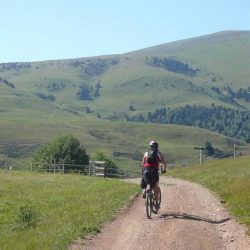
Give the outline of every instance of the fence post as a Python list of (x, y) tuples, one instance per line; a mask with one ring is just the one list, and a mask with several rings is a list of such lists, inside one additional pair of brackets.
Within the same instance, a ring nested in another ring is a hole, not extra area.
[(56, 173), (56, 169), (55, 160), (54, 161), (54, 175)]
[(90, 160), (89, 164), (88, 168), (89, 166), (88, 172), (89, 177), (90, 175), (90, 168), (92, 164), (92, 160), (91, 162)]
[(200, 165), (203, 161), (203, 150), (206, 149), (202, 146), (200, 147), (194, 147), (195, 150), (200, 150), (199, 158), (200, 160)]
[(107, 164), (105, 162), (104, 167), (104, 178), (106, 178), (106, 166)]
[(236, 157), (236, 150), (238, 150), (238, 147), (237, 149), (236, 144), (234, 144), (234, 160)]
[(33, 170), (32, 161), (31, 164), (31, 173)]

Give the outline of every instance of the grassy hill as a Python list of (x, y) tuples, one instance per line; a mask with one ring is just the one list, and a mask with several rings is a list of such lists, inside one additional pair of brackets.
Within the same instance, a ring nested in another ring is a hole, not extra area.
[[(250, 76), (249, 69), (250, 61), (250, 31), (227, 31), (196, 38), (179, 41), (125, 54), (64, 60), (0, 64), (0, 136), (1, 140), (0, 147), (0, 161), (4, 162), (7, 153), (11, 159), (28, 159), (33, 151), (48, 140), (57, 135), (69, 133), (79, 138), (90, 154), (97, 150), (103, 151), (121, 165), (131, 168), (138, 164), (149, 140), (156, 138), (160, 143), (163, 152), (167, 154), (170, 160), (182, 164), (195, 161), (195, 153), (192, 146), (202, 145), (206, 140), (210, 140), (215, 147), (231, 152), (233, 143), (242, 145), (243, 154), (249, 151), (242, 142), (222, 136), (202, 129), (173, 125), (130, 123), (126, 122), (125, 116), (131, 116), (153, 112), (157, 109), (182, 107), (186, 105), (222, 105), (228, 108), (250, 111), (250, 103), (241, 99), (231, 99), (227, 97), (224, 87), (228, 86), (235, 92), (240, 88), (248, 88)], [(118, 121), (107, 121), (114, 117), (118, 117)], [(212, 87), (220, 88), (215, 91)]]
[(207, 187), (218, 194), (221, 199), (225, 200), (225, 206), (229, 209), (230, 213), (236, 217), (240, 222), (247, 225), (249, 234), (250, 234), (250, 198), (249, 194), (250, 186), (250, 157), (239, 157), (241, 158), (226, 160), (214, 161), (201, 165), (194, 166), (185, 168), (185, 172), (184, 170), (179, 168), (169, 171), (169, 174), (172, 176), (182, 178), (196, 182), (197, 182)]
[(203, 84), (211, 84), (210, 80), (212, 75), (217, 76), (218, 80), (216, 83), (217, 86), (222, 86), (227, 85), (231, 87), (245, 87), (249, 85), (249, 79), (250, 75), (249, 71), (250, 57), (249, 59), (250, 47), (250, 35), (249, 31), (225, 31), (203, 36), (160, 45), (129, 53), (129, 55), (133, 56), (137, 55), (138, 57), (145, 56), (171, 56), (181, 58), (191, 64), (201, 69), (201, 77), (208, 81)]
[[(84, 113), (86, 107), (90, 108), (95, 115), (99, 113), (106, 115), (118, 112), (130, 113), (129, 106), (133, 105), (138, 112), (152, 111), (160, 107), (179, 107), (187, 104), (208, 105), (212, 103), (229, 107), (238, 108), (235, 104), (222, 101), (219, 94), (210, 89), (214, 86), (221, 88), (229, 85), (235, 92), (240, 88), (245, 88), (249, 87), (250, 72), (249, 68), (250, 62), (250, 31), (227, 31), (157, 46), (126, 54), (112, 56), (74, 59), (68, 60), (47, 61), (30, 63), (18, 63), (0, 64), (0, 77), (13, 83), (17, 90), (22, 90), (32, 95), (38, 92), (55, 96), (55, 104), (64, 105)], [(199, 70), (197, 74), (191, 76), (183, 72), (176, 72), (172, 70), (167, 70), (162, 67), (149, 64), (149, 60), (154, 57), (167, 58), (173, 59)], [(77, 93), (84, 84), (94, 88), (98, 81), (101, 85), (100, 96), (94, 98), (90, 101), (79, 100)], [(249, 110), (250, 104), (240, 100), (236, 101)]]

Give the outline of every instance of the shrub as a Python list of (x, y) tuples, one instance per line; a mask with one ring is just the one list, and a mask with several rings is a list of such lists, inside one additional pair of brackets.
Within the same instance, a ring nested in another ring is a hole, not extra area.
[(39, 213), (31, 206), (26, 204), (21, 206), (17, 209), (17, 216), (16, 220), (14, 224), (11, 224), (11, 228), (12, 230), (29, 228), (36, 227), (38, 223), (39, 217)]
[(63, 163), (65, 164), (69, 164), (71, 165), (66, 165), (65, 170), (84, 170), (84, 165), (89, 165), (89, 156), (86, 152), (85, 148), (80, 144), (79, 140), (71, 135), (67, 135), (65, 136), (61, 136), (57, 137), (50, 142), (47, 143), (36, 152), (33, 157), (33, 160), (37, 162), (41, 162), (49, 164), (54, 163), (59, 164)]
[(106, 163), (106, 176), (109, 177), (116, 177), (118, 175), (119, 169), (115, 163), (101, 152), (96, 152), (93, 158), (93, 160), (100, 161), (102, 161)]

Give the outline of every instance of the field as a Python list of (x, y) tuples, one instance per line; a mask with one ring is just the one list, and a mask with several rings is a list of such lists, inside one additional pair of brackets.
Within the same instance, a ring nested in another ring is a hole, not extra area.
[(95, 178), (73, 175), (41, 174), (16, 171), (12, 172), (0, 171), (0, 242), (1, 250), (25, 249), (66, 249), (71, 242), (79, 237), (98, 232), (105, 221), (110, 221), (124, 205), (129, 203), (134, 196), (139, 190), (137, 185), (125, 183), (118, 180)]
[(250, 234), (250, 192), (249, 194), (250, 186), (250, 157), (239, 157), (241, 158), (222, 160), (210, 161), (204, 164), (190, 167), (182, 168), (178, 168), (168, 171), (170, 175), (175, 177), (187, 179), (187, 180), (199, 183), (207, 187), (211, 190), (218, 194), (221, 199), (225, 201), (225, 205), (228, 209), (231, 214), (239, 220), (239, 222), (247, 225), (249, 234)]

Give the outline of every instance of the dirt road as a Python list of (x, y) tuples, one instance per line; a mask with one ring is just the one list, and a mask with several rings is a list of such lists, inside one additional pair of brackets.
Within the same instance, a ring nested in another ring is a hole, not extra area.
[[(193, 250), (233, 249), (246, 250), (250, 250), (250, 239), (245, 233), (246, 228), (236, 223), (234, 219), (230, 218), (218, 199), (213, 196), (208, 190), (196, 184), (173, 178), (161, 177), (162, 201), (161, 208), (156, 216), (154, 214), (151, 220), (147, 219), (145, 211), (145, 201), (141, 197), (137, 197), (131, 207), (119, 215), (115, 220), (104, 227), (101, 233), (91, 239), (79, 240), (72, 245), (70, 249), (75, 250), (83, 249), (90, 250), (94, 249), (117, 250), (142, 250), (169, 249), (174, 250), (178, 249)], [(138, 183), (140, 180), (132, 180)]]

